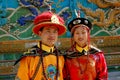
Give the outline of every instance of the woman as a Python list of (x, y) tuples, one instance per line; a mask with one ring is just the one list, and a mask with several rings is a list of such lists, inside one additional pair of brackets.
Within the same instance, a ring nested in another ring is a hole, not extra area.
[(65, 68), (66, 72), (65, 71), (66, 76), (65, 79), (68, 80), (107, 80), (108, 76), (106, 62), (105, 60), (103, 51), (100, 50), (95, 47), (94, 48), (91, 44), (90, 46), (90, 31), (92, 27), (92, 25), (90, 21), (84, 18), (75, 18), (77, 19), (73, 19), (68, 25), (68, 30), (71, 32), (72, 38), (71, 37), (72, 44), (71, 48), (66, 51), (67, 55), (66, 56), (66, 61), (65, 66), (66, 64)]

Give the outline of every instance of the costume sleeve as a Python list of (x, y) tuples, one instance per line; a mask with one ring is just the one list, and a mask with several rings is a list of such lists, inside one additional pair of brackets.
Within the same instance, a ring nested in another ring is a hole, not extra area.
[(108, 74), (106, 62), (104, 55), (104, 53), (102, 52), (100, 52), (97, 54), (99, 57), (96, 67), (97, 66), (96, 70), (97, 68), (97, 79), (95, 80), (108, 80)]
[(29, 66), (29, 61), (27, 57), (24, 57), (20, 62), (20, 64), (18, 70), (17, 75), (15, 79), (16, 80), (30, 80), (29, 77), (29, 68), (28, 70)]
[(67, 60), (65, 60), (65, 62), (63, 70), (63, 76), (64, 80), (70, 80), (69, 73), (69, 68), (67, 66), (68, 62), (67, 64)]

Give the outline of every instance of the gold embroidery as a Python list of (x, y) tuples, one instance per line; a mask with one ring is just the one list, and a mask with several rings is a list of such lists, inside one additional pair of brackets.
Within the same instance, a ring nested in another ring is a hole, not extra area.
[(53, 15), (51, 18), (51, 22), (59, 24), (60, 23), (59, 20), (56, 15)]

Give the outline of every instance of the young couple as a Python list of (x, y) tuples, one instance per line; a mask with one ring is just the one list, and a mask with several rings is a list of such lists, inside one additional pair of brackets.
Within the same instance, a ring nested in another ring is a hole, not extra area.
[(41, 38), (40, 42), (38, 42), (38, 45), (34, 46), (22, 55), (22, 57), (17, 61), (21, 61), (20, 62), (17, 74), (15, 80), (106, 80), (108, 79), (106, 62), (104, 57), (104, 53), (95, 47), (94, 48), (91, 44), (90, 46), (90, 31), (92, 27), (92, 25), (90, 21), (84, 18), (76, 18), (71, 21), (68, 25), (68, 29), (71, 33), (72, 37), (71, 36), (72, 42), (72, 47), (65, 51), (67, 52), (61, 53), (55, 46), (56, 41), (57, 43), (58, 36), (62, 35), (66, 32), (66, 28), (64, 24), (64, 20), (59, 16), (49, 11), (48, 12), (44, 12), (39, 15), (35, 18), (34, 23), (33, 32)]

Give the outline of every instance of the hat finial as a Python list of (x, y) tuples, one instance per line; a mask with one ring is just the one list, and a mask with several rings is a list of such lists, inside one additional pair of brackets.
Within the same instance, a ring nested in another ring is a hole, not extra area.
[(75, 12), (75, 16), (76, 14), (77, 18), (80, 18), (80, 10), (76, 11), (76, 9), (74, 10)]
[(50, 11), (52, 11), (52, 7), (51, 7), (53, 2), (51, 1), (46, 1), (46, 3), (48, 7), (48, 11), (52, 12)]
[(50, 2), (48, 6), (49, 6), (49, 11), (53, 10), (52, 9), (51, 4)]

